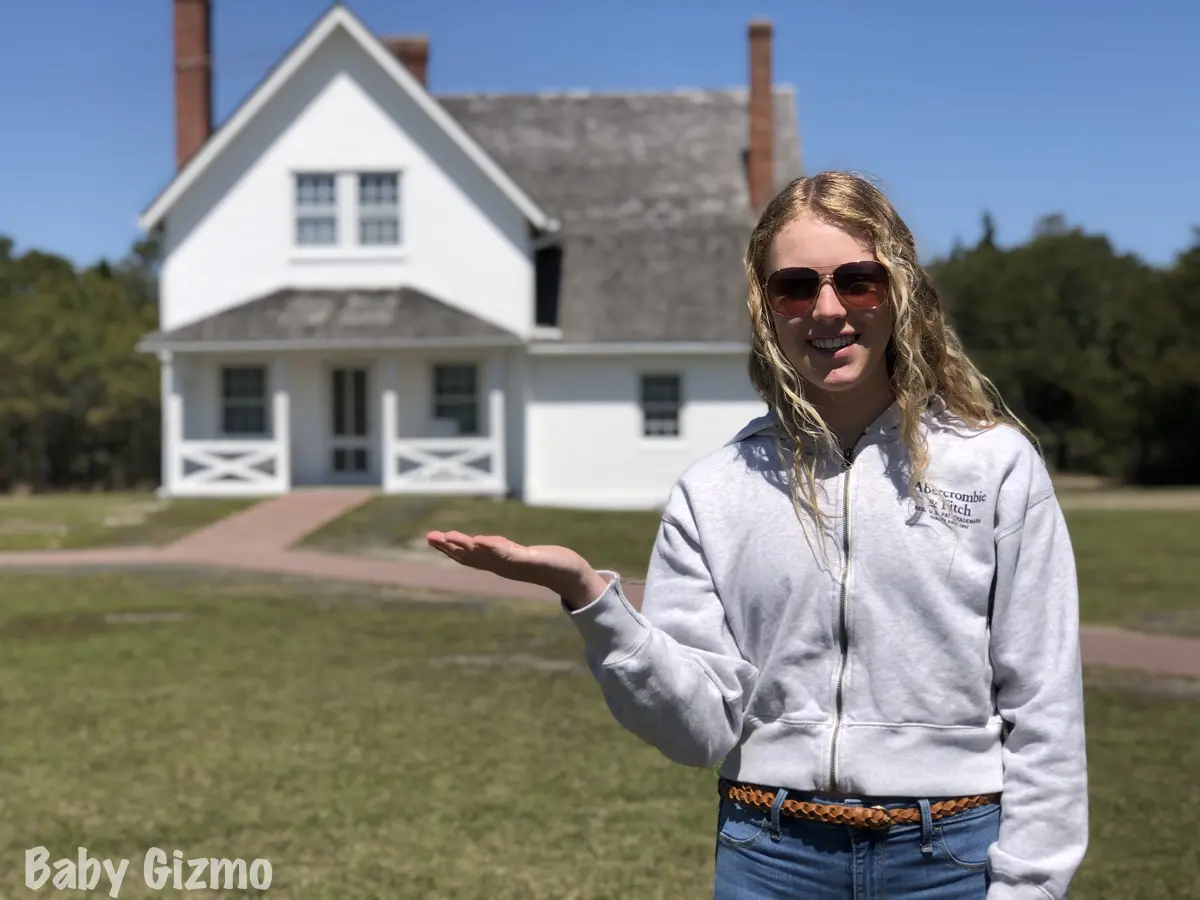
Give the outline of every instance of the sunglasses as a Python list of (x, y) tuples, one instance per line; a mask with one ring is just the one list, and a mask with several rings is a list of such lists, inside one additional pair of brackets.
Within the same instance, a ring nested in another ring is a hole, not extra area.
[(773, 272), (766, 281), (766, 291), (769, 304), (776, 313), (787, 318), (793, 318), (804, 314), (812, 308), (824, 284), (829, 283), (845, 306), (860, 310), (876, 309), (883, 301), (889, 281), (886, 268), (877, 261), (844, 262), (830, 272), (822, 273), (813, 268), (801, 267), (784, 268)]

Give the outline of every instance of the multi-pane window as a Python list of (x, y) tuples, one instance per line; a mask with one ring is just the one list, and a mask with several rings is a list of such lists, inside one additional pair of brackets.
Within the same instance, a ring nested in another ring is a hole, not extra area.
[(267, 378), (265, 368), (260, 366), (242, 366), (238, 367), (226, 367), (221, 370), (221, 425), (224, 434), (241, 436), (246, 435), (261, 436), (267, 434)]
[(359, 175), (358, 204), (358, 220), (359, 244), (367, 246), (395, 245), (400, 243), (399, 191), (399, 179), (396, 173), (374, 173)]
[(433, 371), (433, 418), (457, 423), (457, 434), (464, 436), (474, 436), (480, 434), (478, 383), (478, 366), (467, 364), (435, 364)]
[(332, 246), (338, 243), (336, 175), (330, 174), (299, 174), (296, 178), (296, 243), (302, 246)]
[(642, 375), (641, 382), (641, 404), (643, 424), (643, 437), (674, 437), (680, 435), (680, 416), (682, 404), (681, 393), (681, 376), (674, 374)]

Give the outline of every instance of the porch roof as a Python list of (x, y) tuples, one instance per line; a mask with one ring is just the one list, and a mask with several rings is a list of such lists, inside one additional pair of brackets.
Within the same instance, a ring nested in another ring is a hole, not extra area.
[(396, 289), (282, 289), (180, 327), (148, 335), (139, 342), (139, 350), (186, 350), (278, 347), (282, 349), (345, 347), (492, 345), (520, 344), (520, 337), (414, 289), (405, 287)]

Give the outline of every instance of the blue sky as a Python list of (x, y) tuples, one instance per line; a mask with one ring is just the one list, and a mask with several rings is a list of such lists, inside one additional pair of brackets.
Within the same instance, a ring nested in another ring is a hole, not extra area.
[[(1040, 217), (1056, 212), (1153, 262), (1168, 262), (1200, 223), (1200, 64), (1196, 50), (1200, 5), (1184, 0), (1013, 0), (987, 4), (944, 0), (821, 2), (806, 0), (590, 0), (569, 4), (554, 0), (352, 0), (348, 4), (377, 34), (424, 33), (431, 37), (430, 86), (436, 92), (578, 89), (619, 91), (744, 85), (747, 78), (746, 23), (759, 15), (775, 22), (775, 80), (796, 86), (806, 171), (851, 167), (878, 177), (916, 234), (926, 259), (977, 237), (982, 211), (992, 210), (1002, 244), (1023, 240)], [(137, 235), (136, 215), (173, 175), (171, 0), (39, 0), (5, 4), (0, 47), (0, 229), (22, 248), (39, 247), (85, 263), (123, 255)], [(324, 0), (214, 0), (215, 110), (220, 121), (328, 5)]]

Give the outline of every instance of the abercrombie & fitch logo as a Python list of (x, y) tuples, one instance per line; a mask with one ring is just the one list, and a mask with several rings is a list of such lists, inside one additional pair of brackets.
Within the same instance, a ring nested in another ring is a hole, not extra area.
[(978, 505), (988, 502), (988, 493), (981, 491), (964, 492), (944, 489), (924, 481), (918, 481), (915, 486), (919, 494), (918, 505), (927, 515), (950, 526), (965, 530), (974, 525), (980, 524), (982, 519), (977, 512)]

